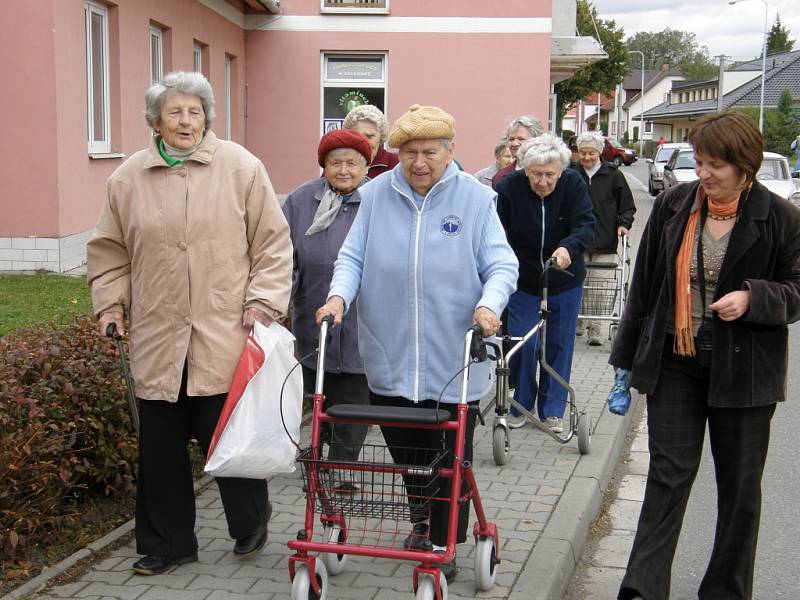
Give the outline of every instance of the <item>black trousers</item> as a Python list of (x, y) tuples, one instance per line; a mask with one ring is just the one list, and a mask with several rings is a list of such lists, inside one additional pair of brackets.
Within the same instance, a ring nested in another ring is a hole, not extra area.
[[(195, 502), (192, 471), (187, 445), (191, 437), (195, 437), (206, 455), (226, 394), (202, 397), (186, 396), (186, 371), (177, 403), (149, 400), (140, 401), (139, 463), (136, 505), (136, 532), (137, 552), (146, 555), (186, 556), (195, 553), (199, 547), (194, 533), (195, 519)], [(231, 537), (237, 539), (248, 536), (266, 521), (268, 489), (266, 480), (235, 478), (216, 478)]]
[[(349, 373), (326, 373), (324, 378), (323, 389), (326, 399), (326, 407), (342, 404), (369, 404), (369, 390), (365, 375)], [(357, 461), (367, 434), (368, 426), (351, 424), (333, 424), (323, 430), (323, 435), (328, 437), (329, 446), (328, 459), (349, 462)], [(316, 370), (302, 366), (305, 393), (313, 393), (315, 388)]]
[[(441, 430), (415, 429), (411, 426), (401, 427), (380, 427), (395, 464), (417, 464), (422, 456), (429, 457), (441, 447)], [(417, 476), (405, 477), (406, 492), (411, 498), (440, 497), (449, 497), (451, 490), (451, 480), (447, 478), (428, 478)], [(430, 539), (433, 544), (443, 546), (447, 544), (448, 523), (451, 507), (450, 502), (440, 501), (432, 501), (430, 508)], [(373, 405), (390, 406), (417, 406), (421, 408), (436, 408), (436, 400), (427, 400), (414, 404), (406, 398), (381, 396), (370, 392), (370, 400)], [(476, 410), (468, 410), (467, 417), (465, 443), (463, 460), (473, 462), (473, 440), (477, 414)], [(467, 530), (470, 514), (470, 504), (453, 507), (459, 512), (458, 520), (457, 543), (464, 543), (467, 538)], [(449, 429), (445, 434), (445, 448), (453, 451), (455, 444), (455, 432)], [(456, 415), (456, 405), (441, 403), (438, 408), (448, 410), (453, 420)], [(415, 514), (414, 503), (412, 499), (412, 522), (428, 515)], [(442, 467), (452, 467), (452, 453)], [(467, 493), (467, 483), (462, 480), (461, 493)]]
[(698, 592), (699, 600), (748, 599), (752, 598), (753, 574), (761, 507), (761, 481), (769, 443), (770, 423), (776, 405), (751, 408), (713, 408), (708, 406), (708, 369), (699, 366), (694, 358), (673, 355), (670, 342), (665, 348), (659, 380), (655, 393), (647, 398), (650, 462), (644, 500), (631, 554), (618, 598), (626, 600), (639, 594), (646, 600), (668, 600), (671, 580), (671, 567), (692, 485), (699, 467), (707, 423), (715, 470), (718, 498), (716, 533), (711, 557)]

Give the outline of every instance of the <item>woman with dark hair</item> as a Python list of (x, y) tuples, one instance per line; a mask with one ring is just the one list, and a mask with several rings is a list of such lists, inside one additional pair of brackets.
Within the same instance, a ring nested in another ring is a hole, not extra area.
[(761, 185), (755, 178), (762, 159), (763, 139), (751, 119), (739, 113), (727, 112), (699, 118), (688, 136), (694, 150), (698, 181), (674, 187), (657, 198), (641, 241), (628, 299), (609, 362), (647, 398), (650, 463), (644, 501), (629, 563), (617, 598), (669, 599), (671, 566), (691, 488), (698, 469), (708, 425), (719, 497), (716, 533), (712, 555), (698, 592), (699, 598), (751, 599), (753, 572), (761, 506), (761, 480), (770, 437), (770, 422), (777, 402), (785, 400), (788, 324), (800, 319), (800, 211)]

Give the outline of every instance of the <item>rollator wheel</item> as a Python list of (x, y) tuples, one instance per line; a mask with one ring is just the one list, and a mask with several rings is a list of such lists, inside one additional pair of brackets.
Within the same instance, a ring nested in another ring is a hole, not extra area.
[(495, 542), (494, 538), (486, 538), (477, 540), (475, 555), (475, 577), (478, 590), (483, 591), (487, 591), (491, 589), (495, 583), (496, 571), (496, 564)]
[[(419, 577), (417, 592), (415, 598), (417, 600), (434, 600), (436, 597), (433, 577), (428, 574), (423, 574)], [(441, 596), (442, 600), (448, 600), (447, 582), (445, 576), (440, 573), (439, 579), (439, 583), (441, 591)]]
[(328, 584), (328, 578), (326, 568), (324, 564), (321, 560), (315, 560), (315, 573), (321, 589), (321, 595), (315, 594), (311, 586), (308, 568), (305, 564), (298, 565), (292, 584), (291, 600), (326, 600)]
[(495, 464), (501, 466), (507, 464), (509, 461), (511, 456), (510, 449), (510, 432), (506, 427), (500, 426), (495, 426), (493, 433), (493, 453)]
[(578, 447), (580, 454), (584, 455), (589, 454), (591, 447), (592, 425), (591, 418), (587, 413), (583, 413), (578, 416), (577, 425), (577, 431)]
[[(323, 553), (320, 557), (325, 564), (328, 573), (332, 576), (338, 575), (344, 571), (347, 563), (347, 555), (341, 554), (336, 554), (332, 553)], [(338, 524), (329, 524), (324, 527), (323, 537), (324, 543), (337, 544), (345, 542), (345, 534)]]

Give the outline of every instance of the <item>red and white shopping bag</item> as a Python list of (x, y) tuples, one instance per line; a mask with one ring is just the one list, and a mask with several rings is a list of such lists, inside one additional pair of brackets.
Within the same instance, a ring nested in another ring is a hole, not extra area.
[(297, 364), (294, 355), (294, 337), (287, 329), (273, 321), (268, 327), (256, 322), (241, 354), (234, 377), (210, 444), (205, 472), (216, 477), (235, 477), (264, 479), (276, 474), (293, 472), (295, 468), (296, 448), (287, 435), (298, 441), (301, 420), (303, 387), (301, 370), (297, 367), (286, 380), (287, 373)]

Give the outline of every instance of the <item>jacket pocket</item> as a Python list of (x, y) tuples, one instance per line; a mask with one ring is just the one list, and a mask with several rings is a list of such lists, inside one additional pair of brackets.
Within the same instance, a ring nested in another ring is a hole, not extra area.
[(212, 289), (210, 293), (210, 304), (212, 308), (223, 311), (236, 311), (240, 312), (243, 310), (244, 298), (238, 295)]

